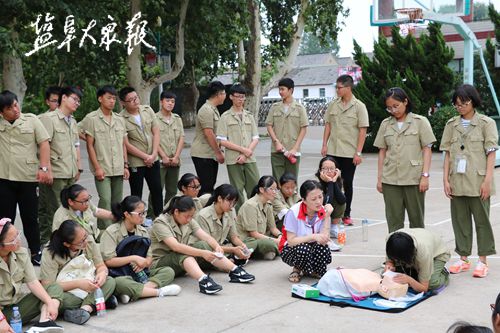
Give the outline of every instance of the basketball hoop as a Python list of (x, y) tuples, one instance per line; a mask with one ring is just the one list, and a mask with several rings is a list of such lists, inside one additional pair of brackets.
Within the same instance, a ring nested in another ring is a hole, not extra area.
[(423, 22), (423, 13), (421, 8), (401, 8), (395, 10), (397, 19), (401, 23), (399, 24), (400, 30), (399, 32), (402, 37), (405, 37), (410, 34), (414, 34), (418, 26), (417, 22)]

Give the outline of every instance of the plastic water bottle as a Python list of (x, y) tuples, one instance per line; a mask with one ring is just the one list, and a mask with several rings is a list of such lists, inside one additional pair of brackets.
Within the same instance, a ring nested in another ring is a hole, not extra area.
[(15, 333), (23, 333), (22, 326), (22, 321), (21, 314), (20, 314), (18, 306), (14, 306), (12, 310), (12, 316), (9, 323)]
[(134, 272), (136, 276), (138, 282), (143, 283), (141, 284), (146, 284), (148, 281), (148, 277), (145, 271), (143, 270), (142, 270), (138, 272)]
[(367, 242), (368, 240), (368, 221), (367, 219), (363, 219), (362, 222), (362, 240), (363, 242)]
[(346, 234), (345, 227), (342, 221), (339, 225), (339, 228), (337, 238), (338, 243), (340, 246), (344, 246), (346, 242)]
[(97, 316), (104, 316), (106, 313), (106, 308), (104, 296), (101, 288), (97, 288), (94, 293), (95, 297), (95, 304), (97, 312)]

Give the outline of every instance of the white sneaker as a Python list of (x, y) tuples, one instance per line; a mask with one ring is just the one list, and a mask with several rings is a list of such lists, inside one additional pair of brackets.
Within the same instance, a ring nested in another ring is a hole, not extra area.
[(334, 238), (337, 239), (338, 235), (338, 225), (332, 225), (330, 231), (330, 238)]
[(121, 303), (125, 304), (129, 303), (130, 299), (130, 296), (125, 294), (123, 294), (119, 296)]
[(181, 292), (182, 288), (178, 285), (174, 284), (171, 284), (158, 289), (159, 291), (158, 297), (172, 296), (176, 296), (177, 295)]
[(267, 252), (269, 253), (265, 253), (263, 257), (266, 260), (274, 260), (276, 256), (276, 253), (274, 252)]
[(342, 247), (337, 244), (333, 241), (330, 241), (328, 244), (329, 249), (333, 252), (341, 251)]

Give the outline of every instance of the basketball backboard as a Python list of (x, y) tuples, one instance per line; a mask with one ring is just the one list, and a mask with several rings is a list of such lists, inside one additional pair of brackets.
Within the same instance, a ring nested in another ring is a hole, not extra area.
[(465, 16), (469, 15), (471, 11), (470, 4), (471, 0), (373, 0), (373, 4), (371, 8), (371, 26), (384, 26), (405, 23), (403, 22), (408, 22), (408, 17), (397, 12), (399, 10), (406, 8), (418, 8), (422, 10), (424, 21), (426, 17), (426, 13), (431, 12), (449, 16)]

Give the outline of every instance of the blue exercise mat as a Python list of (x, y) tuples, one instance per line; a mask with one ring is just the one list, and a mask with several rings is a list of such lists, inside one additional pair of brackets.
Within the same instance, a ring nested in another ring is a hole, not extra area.
[[(292, 293), (292, 297), (313, 301), (320, 302), (328, 303), (332, 306), (345, 307), (355, 307), (363, 309), (391, 313), (400, 313), (429, 298), (436, 294), (432, 292), (426, 292), (420, 299), (413, 301), (407, 302), (407, 306), (402, 308), (392, 308), (380, 306), (373, 302), (379, 299), (386, 300), (377, 294), (375, 294), (363, 300), (356, 302), (351, 299), (330, 297), (320, 294), (320, 296), (316, 298), (303, 298), (299, 296)], [(315, 287), (316, 283), (311, 286)]]

